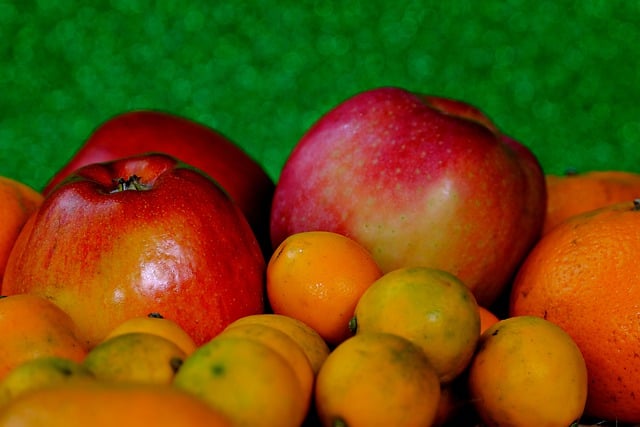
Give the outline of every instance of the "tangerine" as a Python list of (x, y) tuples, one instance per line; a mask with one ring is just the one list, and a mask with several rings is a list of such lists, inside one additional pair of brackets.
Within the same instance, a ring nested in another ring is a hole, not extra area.
[(442, 383), (450, 382), (465, 369), (472, 357), (480, 334), (480, 317), (476, 301), (471, 290), (455, 276), (445, 271), (424, 267), (398, 269), (387, 273), (371, 285), (362, 296), (358, 302), (352, 324), (357, 334), (376, 332), (385, 332), (399, 335), (417, 344), (425, 353), (438, 374)]
[(316, 410), (324, 427), (347, 426), (351, 427), (390, 426), (405, 427), (414, 426), (418, 427), (431, 425), (435, 420), (440, 397), (440, 385), (437, 373), (421, 349), (410, 341), (394, 334), (372, 332), (357, 335), (347, 339), (335, 348), (324, 363), (317, 377), (315, 393)]
[(580, 419), (584, 410), (587, 393), (587, 371), (584, 359), (578, 347), (569, 335), (555, 324), (536, 316), (516, 316), (494, 323), (481, 337), (477, 351), (470, 365), (468, 378), (470, 397), (484, 423), (489, 427), (510, 426), (529, 427), (568, 427)]
[(510, 315), (537, 315), (559, 325), (574, 339), (584, 356), (589, 374), (589, 388), (586, 413), (595, 417), (632, 423), (640, 422), (640, 366), (637, 362), (640, 339), (640, 287), (637, 282), (640, 275), (638, 256), (640, 252), (640, 201), (615, 204), (574, 216), (558, 225), (542, 238), (523, 263), (515, 278), (511, 294)]
[(208, 403), (212, 407), (226, 415), (233, 421), (235, 426), (260, 427), (264, 426), (299, 427), (306, 416), (309, 403), (307, 397), (300, 392), (300, 383), (293, 369), (284, 357), (268, 345), (246, 337), (230, 336), (217, 336), (193, 352), (184, 362), (174, 378), (174, 387), (184, 390)]
[(187, 355), (176, 343), (164, 337), (150, 333), (140, 332), (131, 332), (114, 336), (100, 343), (89, 351), (82, 363), (97, 379), (105, 381), (159, 384), (170, 384)]
[(294, 234), (288, 237), (277, 247), (268, 263), (267, 270), (267, 290), (269, 302), (273, 312), (298, 319), (316, 330), (329, 344), (336, 345), (351, 335), (348, 325), (359, 298), (370, 285), (383, 274), (372, 256), (365, 248), (355, 241), (338, 233), (323, 231), (309, 231)]

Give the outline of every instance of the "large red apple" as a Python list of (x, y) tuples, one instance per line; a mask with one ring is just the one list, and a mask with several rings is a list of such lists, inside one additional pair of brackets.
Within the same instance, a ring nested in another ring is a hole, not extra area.
[(136, 156), (82, 167), (49, 193), (41, 207), (23, 228), (10, 255), (2, 286), (2, 294), (32, 293), (44, 296), (68, 312), (78, 325), (83, 338), (89, 346), (95, 345), (116, 325), (128, 318), (156, 312), (179, 323), (200, 344), (206, 342), (232, 321), (242, 316), (264, 312), (264, 276), (265, 261), (256, 239), (243, 214), (215, 182), (199, 171), (166, 154)]
[(272, 245), (278, 245), (287, 235), (306, 230), (327, 230), (341, 233), (355, 239), (369, 249), (384, 271), (419, 265), (441, 268), (457, 275), (471, 288), (480, 304), (489, 306), (505, 288), (522, 259), (539, 236), (545, 209), (545, 188), (540, 165), (527, 147), (501, 134), (493, 123), (478, 109), (463, 102), (413, 93), (399, 88), (379, 88), (360, 93), (345, 101), (320, 118), (299, 141), (284, 165), (273, 199), (271, 219)]
[(62, 180), (81, 166), (93, 163), (109, 161), (124, 157), (150, 152), (162, 152), (173, 156), (188, 164), (198, 168), (216, 180), (239, 206), (247, 218), (261, 244), (268, 243), (270, 205), (275, 185), (273, 181), (261, 166), (236, 144), (214, 129), (186, 118), (159, 111), (140, 110), (116, 115), (99, 126), (89, 137), (68, 163), (56, 174), (44, 188), (43, 193), (47, 194)]

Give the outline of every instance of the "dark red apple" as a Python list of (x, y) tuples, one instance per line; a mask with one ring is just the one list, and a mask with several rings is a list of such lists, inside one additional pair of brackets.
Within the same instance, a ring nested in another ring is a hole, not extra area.
[(212, 338), (230, 322), (244, 315), (264, 312), (264, 282), (265, 260), (248, 222), (238, 207), (216, 183), (198, 170), (164, 154), (136, 156), (82, 167), (49, 193), (41, 207), (23, 228), (10, 254), (2, 286), (2, 294), (32, 293), (45, 296), (66, 311), (78, 325), (83, 340), (90, 346), (97, 344), (113, 328), (125, 319), (157, 312), (177, 322), (200, 344)]
[(406, 266), (427, 266), (439, 268), (455, 274), (471, 288), (480, 304), (489, 306), (506, 287), (517, 267), (539, 235), (545, 208), (545, 189), (539, 165), (527, 147), (512, 140), (508, 144), (495, 125), (477, 108), (460, 101), (417, 94), (398, 88), (387, 87), (362, 92), (341, 103), (318, 120), (299, 141), (284, 165), (273, 199), (271, 219), (271, 244), (276, 247), (287, 235), (306, 230), (326, 230), (342, 233), (363, 244), (373, 255), (383, 270), (387, 271)]
[(275, 185), (273, 181), (261, 166), (237, 145), (216, 130), (189, 119), (164, 112), (143, 110), (123, 113), (108, 120), (96, 129), (72, 158), (50, 181), (42, 191), (46, 195), (62, 180), (81, 166), (93, 163), (109, 161), (124, 157), (150, 152), (162, 152), (173, 156), (188, 164), (200, 169), (218, 182), (238, 205), (246, 216), (261, 244), (268, 243), (270, 205)]

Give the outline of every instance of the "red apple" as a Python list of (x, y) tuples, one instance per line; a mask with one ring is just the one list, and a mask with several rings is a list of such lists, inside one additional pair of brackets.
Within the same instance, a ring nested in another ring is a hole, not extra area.
[(88, 164), (113, 160), (124, 157), (150, 152), (162, 152), (173, 156), (188, 164), (200, 169), (218, 182), (238, 205), (246, 216), (261, 244), (268, 245), (270, 205), (275, 185), (273, 181), (259, 164), (238, 146), (214, 129), (186, 118), (163, 112), (142, 110), (124, 113), (113, 117), (97, 128), (74, 156), (50, 181), (42, 191), (46, 195), (66, 177), (80, 167)]
[(532, 153), (520, 143), (505, 143), (505, 138), (480, 110), (463, 102), (413, 93), (399, 88), (379, 88), (357, 94), (329, 111), (312, 126), (293, 149), (282, 170), (272, 202), (271, 227), (272, 245), (276, 246), (290, 234), (307, 230), (327, 230), (344, 234), (363, 244), (373, 255), (383, 270), (388, 271), (401, 267), (422, 265), (444, 269), (456, 275), (470, 287), (481, 305), (489, 306), (505, 288), (520, 263), (539, 235), (545, 209), (544, 182), (538, 178), (542, 173)]
[(2, 294), (32, 293), (44, 296), (66, 310), (78, 325), (83, 339), (90, 347), (99, 342), (113, 328), (125, 319), (157, 312), (177, 322), (200, 344), (208, 341), (232, 321), (242, 316), (264, 312), (264, 282), (265, 260), (255, 237), (242, 212), (212, 179), (164, 153), (131, 157), (82, 167), (48, 194), (41, 207), (23, 228), (10, 255), (2, 286)]

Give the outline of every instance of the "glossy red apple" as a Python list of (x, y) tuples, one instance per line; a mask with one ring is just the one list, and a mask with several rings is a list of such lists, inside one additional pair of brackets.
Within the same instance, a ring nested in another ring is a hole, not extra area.
[(419, 265), (441, 268), (457, 275), (472, 289), (479, 303), (488, 307), (506, 287), (519, 264), (539, 235), (545, 208), (545, 189), (539, 164), (531, 152), (525, 146), (500, 134), (495, 125), (478, 109), (463, 102), (413, 93), (399, 88), (387, 87), (362, 92), (341, 103), (318, 120), (299, 141), (284, 165), (273, 199), (271, 219), (271, 236), (274, 247), (292, 233), (308, 230), (327, 230), (341, 233), (355, 239), (369, 249), (384, 271)]
[(123, 113), (115, 116), (101, 125), (92, 133), (72, 159), (52, 178), (42, 192), (46, 195), (62, 180), (81, 166), (93, 163), (109, 161), (124, 157), (150, 152), (162, 152), (173, 156), (188, 164), (200, 169), (217, 181), (242, 209), (261, 244), (268, 243), (270, 206), (275, 184), (262, 167), (236, 144), (212, 128), (186, 118), (159, 111), (142, 110)]
[(46, 197), (41, 207), (23, 228), (10, 255), (2, 286), (2, 294), (31, 293), (45, 296), (67, 311), (78, 325), (83, 338), (89, 346), (95, 345), (114, 327), (125, 319), (157, 312), (177, 322), (200, 344), (212, 338), (230, 322), (242, 316), (264, 312), (264, 275), (265, 261), (256, 239), (242, 212), (212, 179), (166, 154), (152, 154), (120, 159), (112, 162), (88, 165), (79, 169)]

